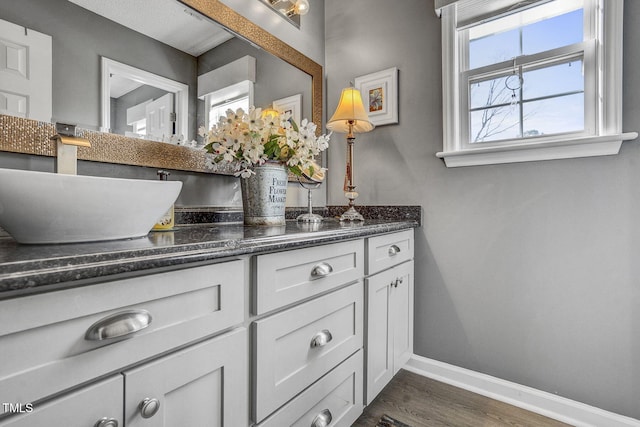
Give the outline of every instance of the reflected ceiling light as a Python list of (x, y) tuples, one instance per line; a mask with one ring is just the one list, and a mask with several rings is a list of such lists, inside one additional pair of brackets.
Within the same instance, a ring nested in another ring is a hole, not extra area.
[(292, 14), (302, 15), (306, 15), (309, 11), (309, 4), (308, 0), (297, 0), (294, 5), (292, 9), (290, 9), (287, 13), (287, 15)]
[(308, 0), (265, 0), (270, 6), (281, 13), (289, 18), (291, 18), (297, 15), (301, 16), (305, 15), (309, 12), (310, 6)]

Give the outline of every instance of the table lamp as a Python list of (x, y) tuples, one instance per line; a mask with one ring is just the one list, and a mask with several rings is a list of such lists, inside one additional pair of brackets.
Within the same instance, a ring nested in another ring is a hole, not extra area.
[(341, 133), (347, 133), (347, 156), (346, 173), (344, 185), (345, 197), (349, 200), (348, 209), (340, 216), (340, 221), (363, 221), (364, 219), (361, 214), (356, 211), (355, 206), (355, 200), (358, 196), (354, 186), (353, 148), (355, 140), (354, 134), (368, 132), (374, 129), (374, 125), (370, 122), (364, 107), (360, 91), (353, 87), (348, 87), (343, 90), (336, 110), (326, 126), (329, 130)]

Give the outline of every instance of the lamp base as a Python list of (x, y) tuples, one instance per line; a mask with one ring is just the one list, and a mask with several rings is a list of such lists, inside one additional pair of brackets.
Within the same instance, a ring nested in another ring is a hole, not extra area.
[(340, 218), (340, 221), (364, 221), (364, 219), (362, 215), (356, 211), (354, 207), (350, 206), (348, 210), (343, 213)]

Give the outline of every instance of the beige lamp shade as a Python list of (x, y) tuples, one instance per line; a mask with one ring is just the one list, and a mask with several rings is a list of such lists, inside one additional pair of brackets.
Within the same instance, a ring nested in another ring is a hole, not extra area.
[(274, 118), (278, 118), (280, 114), (278, 111), (270, 107), (262, 110), (261, 114), (261, 118), (264, 119), (270, 116)]
[(353, 87), (349, 87), (342, 90), (341, 96), (336, 110), (326, 126), (329, 130), (344, 133), (349, 133), (349, 122), (352, 121), (352, 132), (357, 133), (362, 133), (371, 131), (375, 127), (369, 120), (368, 116), (364, 107), (360, 91)]

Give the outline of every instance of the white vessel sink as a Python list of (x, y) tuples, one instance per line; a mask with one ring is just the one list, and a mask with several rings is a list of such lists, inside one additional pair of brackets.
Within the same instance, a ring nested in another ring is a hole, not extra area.
[(70, 175), (9, 169), (0, 169), (0, 224), (17, 242), (31, 244), (83, 242), (111, 240), (146, 236), (156, 222), (171, 206), (177, 198), (182, 187), (182, 181), (170, 181), (125, 179)]

